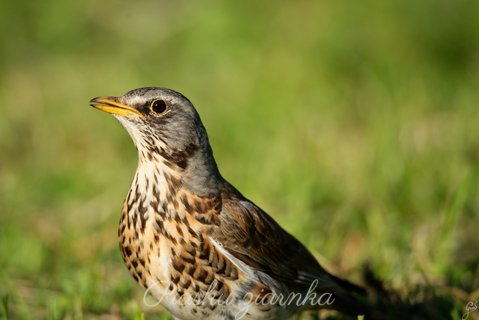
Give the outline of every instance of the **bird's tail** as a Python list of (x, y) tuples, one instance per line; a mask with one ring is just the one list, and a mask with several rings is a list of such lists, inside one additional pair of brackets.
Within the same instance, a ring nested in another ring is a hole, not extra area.
[(400, 292), (391, 288), (387, 288), (382, 280), (376, 277), (372, 270), (366, 265), (363, 271), (363, 281), (367, 289), (343, 279), (331, 275), (331, 277), (337, 285), (333, 289), (335, 300), (329, 308), (350, 316), (356, 320), (358, 315), (364, 315), (364, 320), (379, 320), (388, 319), (392, 320), (401, 319), (449, 319), (452, 311), (454, 307), (453, 303), (439, 294), (435, 288), (417, 286), (410, 292)]
[(353, 316), (355, 320), (357, 316), (364, 315), (364, 319), (377, 320), (387, 319), (387, 316), (376, 308), (377, 302), (377, 295), (372, 293), (365, 288), (344, 279), (331, 275), (331, 277), (337, 285), (338, 289), (334, 294), (335, 301), (330, 308), (345, 314)]

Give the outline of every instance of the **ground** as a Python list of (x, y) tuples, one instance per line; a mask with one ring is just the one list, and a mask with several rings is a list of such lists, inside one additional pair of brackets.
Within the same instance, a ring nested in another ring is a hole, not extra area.
[(117, 242), (117, 228), (122, 202), (136, 167), (136, 152), (127, 134), (116, 120), (87, 106), (90, 99), (100, 95), (117, 95), (142, 86), (166, 86), (182, 92), (194, 102), (205, 124), (222, 174), (235, 186), (306, 244), (328, 270), (361, 283), (361, 268), (368, 263), (385, 285), (418, 302), (429, 298), (445, 318), (461, 319), (468, 302), (479, 299), (479, 188), (479, 111), (477, 107), (479, 78), (479, 4), (474, 1), (337, 1), (272, 3), (207, 1), (199, 3), (85, 1), (79, 2), (50, 0), (32, 3), (7, 1), (1, 10), (0, 101), (0, 317), (16, 319), (158, 319), (169, 319), (168, 314), (144, 306), (143, 293), (122, 264)]

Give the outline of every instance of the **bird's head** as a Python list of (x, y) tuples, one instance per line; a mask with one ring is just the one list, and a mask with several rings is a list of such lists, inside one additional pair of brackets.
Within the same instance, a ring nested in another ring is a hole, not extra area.
[(139, 151), (162, 152), (169, 154), (190, 149), (199, 149), (206, 138), (206, 133), (198, 114), (190, 101), (180, 93), (169, 89), (161, 88), (141, 88), (130, 91), (120, 97), (107, 96), (94, 98), (90, 101), (90, 105), (100, 110), (114, 115), (128, 131)]
[(140, 162), (160, 161), (170, 167), (192, 177), (200, 175), (219, 176), (209, 143), (206, 131), (197, 112), (191, 102), (183, 95), (170, 89), (149, 87), (132, 90), (119, 97), (108, 96), (98, 97), (91, 100), (90, 105), (100, 110), (114, 115), (128, 131), (139, 152)]

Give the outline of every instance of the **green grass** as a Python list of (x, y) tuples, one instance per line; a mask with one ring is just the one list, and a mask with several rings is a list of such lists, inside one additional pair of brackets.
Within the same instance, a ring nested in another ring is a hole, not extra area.
[(0, 295), (0, 319), (90, 319), (102, 317), (134, 319), (157, 319), (159, 312), (143, 306), (142, 293), (123, 266), (117, 246), (116, 231), (122, 202), (136, 167), (136, 153), (128, 136), (115, 120), (87, 106), (90, 98), (101, 95), (117, 95), (141, 86), (166, 86), (182, 92), (192, 100), (202, 116), (223, 175), (307, 245), (323, 264), (340, 275), (359, 281), (361, 266), (366, 263), (391, 287), (409, 294), (410, 299), (426, 299), (428, 294), (416, 288), (430, 288), (438, 309), (449, 302), (456, 307), (449, 316), (458, 320), (467, 302), (478, 298), (479, 279), (479, 191), (478, 187), (479, 159), (479, 6), (477, 1), (389, 1), (251, 2), (198, 2), (58, 1), (24, 2), (7, 0), (0, 11)]

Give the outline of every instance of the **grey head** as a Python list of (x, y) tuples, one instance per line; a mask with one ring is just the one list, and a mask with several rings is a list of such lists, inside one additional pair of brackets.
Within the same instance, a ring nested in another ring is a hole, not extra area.
[(170, 89), (155, 87), (147, 87), (132, 90), (121, 96), (105, 96), (92, 99), (89, 104), (98, 109), (114, 115), (127, 130), (138, 150), (140, 163), (151, 162), (156, 162), (160, 165), (165, 165), (181, 173), (183, 184), (196, 194), (210, 194), (219, 189), (223, 181), (218, 171), (208, 139), (206, 131), (196, 110), (191, 102), (180, 93)]

